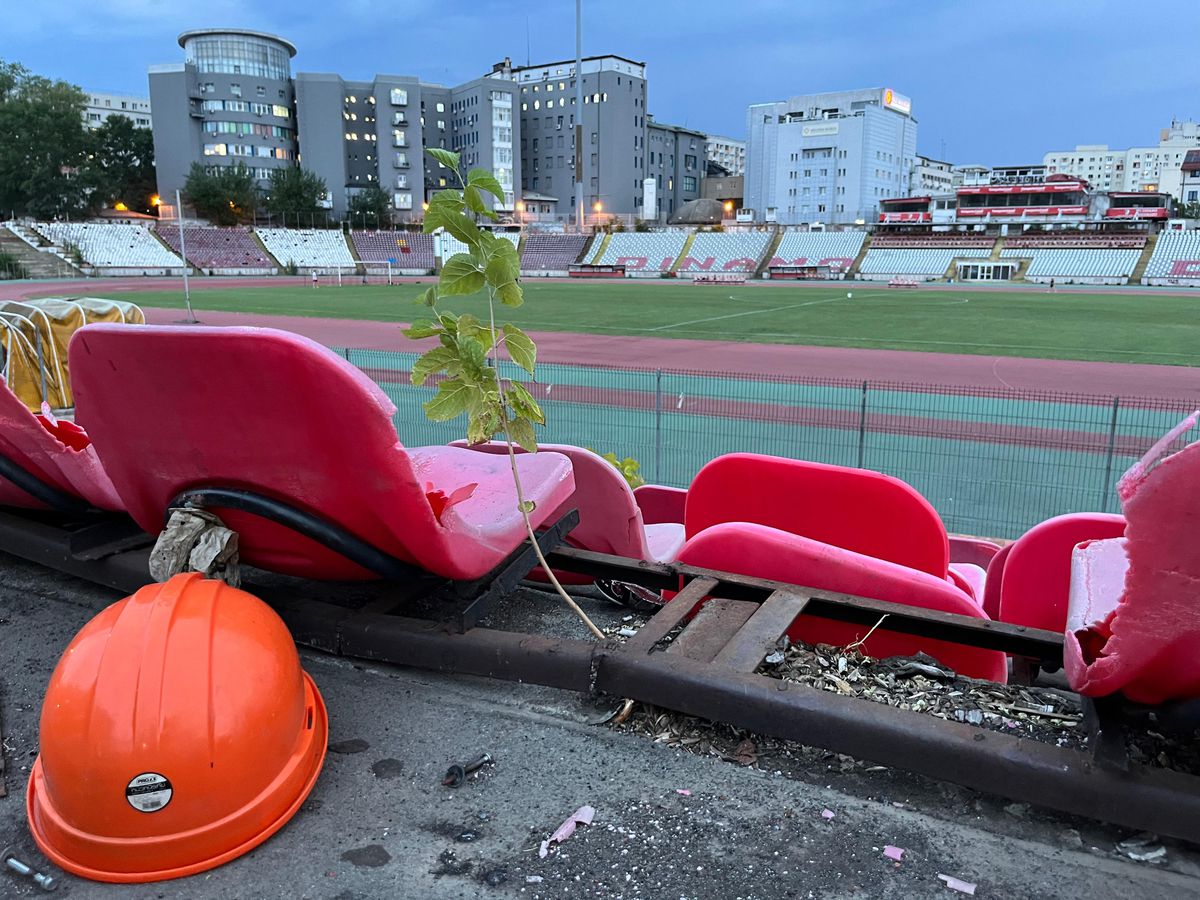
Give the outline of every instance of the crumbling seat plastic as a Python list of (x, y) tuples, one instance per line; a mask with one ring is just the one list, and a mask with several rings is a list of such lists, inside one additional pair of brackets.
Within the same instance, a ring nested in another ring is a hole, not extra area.
[(1011, 545), (1002, 564), (1002, 572), (989, 573), (989, 589), (994, 579), (999, 595), (998, 618), (1005, 623), (1060, 632), (1066, 627), (1072, 552), (1076, 545), (1087, 540), (1120, 537), (1126, 529), (1125, 519), (1120, 515), (1097, 513), (1072, 513), (1051, 518), (1033, 527)]
[(941, 518), (925, 498), (906, 482), (874, 471), (749, 453), (733, 453), (714, 458), (699, 471), (687, 492), (685, 515), (686, 533), (689, 539), (707, 528), (723, 522), (747, 522), (760, 524), (944, 578), (978, 601), (982, 601), (980, 573), (950, 562), (950, 543)]
[(1155, 444), (1121, 479), (1117, 488), (1126, 521), (1125, 537), (1085, 542), (1074, 551), (1064, 651), (1065, 670), (1071, 687), (1083, 695), (1099, 697), (1119, 693), (1136, 702), (1152, 704), (1200, 698), (1200, 608), (1196, 591), (1200, 581), (1200, 492), (1200, 441), (1168, 456), (1171, 444), (1196, 425), (1199, 413), (1194, 413)]
[[(240, 490), (283, 503), (332, 525), (393, 558), (449, 579), (473, 579), (489, 573), (523, 542), (525, 531), (508, 460), (454, 447), (404, 448), (391, 421), (396, 407), (373, 382), (339, 356), (301, 336), (275, 329), (147, 326), (134, 329), (95, 324), (78, 331), (70, 346), (70, 360), (81, 417), (122, 500), (137, 523), (153, 535), (161, 531), (169, 505), (183, 492), (207, 487)], [(238, 534), (241, 561), (273, 571), (325, 580), (379, 577), (323, 543), (260, 516), (214, 505), (210, 509)], [(533, 523), (540, 526), (574, 489), (569, 460), (556, 453), (537, 453), (517, 460), (525, 497), (534, 502)]]
[[(123, 506), (97, 455), (86, 432), (72, 422), (56, 419), (48, 413), (35, 414), (6, 386), (0, 383), (0, 455), (68, 500), (80, 501), (93, 507), (110, 510), (122, 510)], [(0, 505), (44, 510), (49, 504), (32, 496), (4, 477), (0, 477)]]
[(325, 707), (314, 683), (302, 669), (289, 632), (277, 614), (252, 595), (191, 573), (145, 587), (101, 612), (78, 633), (61, 658), (47, 688), (40, 723), (40, 753), (32, 768), (26, 799), (28, 822), (37, 844), (54, 863), (75, 874), (92, 879), (124, 883), (162, 880), (204, 871), (249, 851), (275, 833), (295, 814), (317, 780), (325, 754), (328, 729)]
[[(559, 454), (571, 460), (575, 490), (549, 517), (553, 521), (570, 509), (578, 509), (580, 522), (567, 537), (567, 543), (582, 549), (653, 562), (668, 562), (674, 560), (684, 543), (684, 527), (682, 521), (645, 524), (634, 493), (621, 473), (601, 456), (587, 449), (569, 445), (542, 443), (537, 451)], [(461, 440), (452, 445), (497, 455), (507, 455), (507, 445), (499, 440), (471, 446)], [(556, 573), (560, 580), (572, 583), (589, 583), (591, 578), (563, 572)], [(524, 450), (516, 448), (518, 454), (524, 455)]]
[[(764, 525), (738, 522), (715, 524), (690, 537), (679, 556), (680, 563), (756, 577), (977, 618), (987, 618), (973, 599), (944, 579), (922, 571)], [(925, 652), (961, 674), (1004, 683), (1008, 677), (1005, 654), (888, 631), (885, 623), (869, 636), (860, 648), (864, 654), (881, 657)], [(847, 646), (867, 634), (867, 628), (801, 614), (787, 632), (793, 640)]]

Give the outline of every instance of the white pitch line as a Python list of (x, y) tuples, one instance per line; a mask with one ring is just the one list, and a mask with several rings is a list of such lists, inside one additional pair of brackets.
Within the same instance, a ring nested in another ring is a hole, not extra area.
[(744, 316), (781, 311), (814, 305), (827, 303), (845, 299), (841, 297), (829, 298), (829, 299), (810, 301), (802, 303), (770, 308), (744, 311), (736, 313), (693, 320), (645, 329), (650, 332), (682, 327), (695, 324), (728, 319)]

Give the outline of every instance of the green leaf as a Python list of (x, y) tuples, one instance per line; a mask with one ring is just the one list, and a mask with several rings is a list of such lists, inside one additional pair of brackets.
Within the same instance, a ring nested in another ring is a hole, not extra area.
[(430, 337), (441, 333), (443, 329), (440, 323), (427, 320), (421, 320), (411, 324), (409, 328), (403, 330), (402, 334), (411, 339), (420, 339)]
[(441, 296), (469, 295), (477, 292), (485, 286), (485, 275), (480, 270), (476, 261), (471, 255), (459, 253), (451, 257), (443, 266), (440, 278)]
[(485, 268), (485, 274), (489, 283), (498, 289), (505, 284), (517, 281), (520, 270), (519, 258), (514, 244), (506, 239), (498, 239), (494, 244), (487, 247), (487, 260)]
[(500, 286), (496, 290), (496, 296), (503, 305), (514, 308), (523, 305), (523, 291), (520, 285), (515, 282), (509, 282)]
[(527, 419), (518, 417), (508, 421), (508, 434), (513, 443), (517, 444), (529, 452), (536, 452), (537, 445), (532, 423)]
[(477, 187), (468, 184), (463, 193), (464, 197), (464, 201), (467, 209), (476, 213), (485, 214), (489, 212), (483, 200), (482, 195)]
[(417, 386), (422, 386), (430, 375), (440, 371), (459, 358), (455, 349), (444, 347), (437, 347), (427, 352), (414, 362), (411, 373), (411, 383)]
[(533, 376), (536, 363), (536, 344), (518, 327), (510, 323), (503, 324), (504, 342), (511, 359), (524, 370)]
[(444, 166), (456, 172), (458, 171), (460, 162), (460, 157), (458, 153), (438, 148), (427, 148), (426, 152)]
[(417, 298), (419, 303), (420, 303), (427, 307), (432, 307), (435, 305), (437, 298), (437, 290), (436, 285), (427, 289)]
[[(532, 513), (536, 508), (536, 502), (529, 500), (524, 500), (519, 504), (519, 508), (523, 513), (528, 514)], [(536, 452), (536, 445), (534, 445), (532, 452)]]
[(479, 230), (477, 225), (461, 212), (445, 207), (436, 211), (432, 207), (425, 215), (424, 232), (429, 233), (439, 228), (444, 228), (446, 232), (469, 246), (473, 247), (479, 245)]
[(504, 200), (504, 192), (502, 186), (492, 173), (485, 169), (479, 168), (473, 168), (468, 172), (467, 185), (492, 194), (498, 200)]
[(453, 312), (440, 313), (438, 318), (444, 330), (452, 334), (457, 334), (457, 317)]
[(539, 405), (523, 385), (516, 382), (508, 382), (505, 393), (508, 402), (514, 413), (521, 417), (528, 419), (537, 424), (545, 425), (545, 416)]
[(433, 421), (448, 421), (460, 415), (467, 410), (468, 400), (471, 393), (471, 387), (456, 379), (447, 379), (439, 383), (437, 394), (423, 405), (427, 417)]
[(477, 317), (469, 313), (464, 313), (459, 316), (457, 323), (457, 331), (460, 336), (477, 337), (481, 331), (485, 330), (484, 327)]
[(457, 343), (458, 355), (462, 365), (462, 376), (465, 381), (481, 386), (485, 380), (485, 349), (476, 338), (464, 336), (460, 333)]

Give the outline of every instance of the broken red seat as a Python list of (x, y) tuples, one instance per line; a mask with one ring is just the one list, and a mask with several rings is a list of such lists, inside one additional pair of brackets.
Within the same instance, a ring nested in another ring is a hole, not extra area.
[(999, 592), (998, 618), (1006, 623), (1059, 632), (1065, 629), (1071, 578), (1072, 553), (1076, 545), (1088, 540), (1120, 537), (1125, 532), (1126, 522), (1121, 515), (1098, 513), (1072, 513), (1051, 518), (1036, 525), (1010, 545), (1001, 572), (989, 573), (989, 589), (994, 582)]
[[(669, 562), (675, 559), (684, 542), (682, 518), (675, 522), (644, 523), (641, 509), (626, 479), (611, 463), (592, 451), (572, 445), (542, 443), (538, 451), (561, 454), (571, 460), (575, 490), (549, 518), (553, 521), (572, 508), (579, 512), (579, 523), (567, 537), (567, 544), (581, 549), (652, 562)], [(473, 445), (461, 440), (452, 445), (506, 457), (508, 449), (504, 442), (496, 441)], [(561, 581), (578, 584), (591, 582), (592, 578), (568, 572), (555, 572)], [(524, 451), (517, 446), (516, 453), (523, 456)]]
[(715, 458), (702, 468), (687, 491), (684, 524), (689, 539), (714, 525), (729, 522), (756, 523), (923, 572), (948, 581), (982, 602), (982, 573), (951, 562), (949, 539), (938, 513), (920, 493), (905, 481), (874, 471), (750, 453), (732, 453)]
[(1135, 702), (1154, 704), (1200, 697), (1200, 545), (1195, 538), (1200, 530), (1200, 503), (1196, 503), (1200, 479), (1200, 441), (1170, 455), (1171, 444), (1196, 425), (1200, 413), (1194, 413), (1157, 442), (1144, 457), (1125, 473), (1117, 487), (1126, 523), (1124, 537), (1083, 543), (1074, 552), (1064, 652), (1065, 670), (1072, 688), (1084, 695), (1100, 697), (1120, 693)]
[[(35, 414), (5, 385), (0, 384), (0, 455), (72, 503), (76, 500), (100, 509), (121, 510), (123, 506), (97, 455), (86, 432), (73, 422), (57, 419), (47, 410), (42, 414)], [(0, 478), (0, 505), (44, 510), (48, 504), (34, 497), (5, 478)]]
[[(905, 566), (761, 524), (735, 522), (714, 524), (689, 538), (678, 559), (689, 565), (934, 610), (979, 618), (988, 618), (973, 599), (945, 579)], [(1008, 680), (1006, 654), (889, 631), (885, 621), (863, 642), (862, 652), (875, 657), (906, 656), (923, 651), (963, 675), (1000, 682)], [(801, 614), (787, 632), (792, 639), (845, 647), (863, 638), (869, 628)]]
[[(394, 404), (366, 375), (329, 350), (299, 335), (273, 329), (151, 326), (135, 328), (97, 324), (78, 330), (70, 344), (70, 364), (81, 418), (122, 500), (137, 523), (153, 535), (161, 531), (169, 505), (185, 491), (204, 488), (239, 490), (283, 504), (328, 523), (390, 557), (449, 579), (473, 579), (487, 574), (526, 538), (508, 460), (453, 447), (404, 448), (393, 425)], [(325, 580), (379, 577), (326, 545), (256, 514), (215, 506), (210, 508), (238, 533), (242, 561), (277, 572)], [(536, 505), (530, 519), (537, 528), (573, 490), (570, 461), (558, 454), (540, 453), (517, 460), (525, 497)]]

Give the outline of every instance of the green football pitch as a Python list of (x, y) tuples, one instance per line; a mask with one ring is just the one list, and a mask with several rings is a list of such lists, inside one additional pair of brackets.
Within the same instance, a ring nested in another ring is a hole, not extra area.
[[(1193, 365), (1200, 361), (1200, 298), (1152, 291), (1116, 293), (1057, 290), (890, 289), (865, 283), (804, 286), (756, 285), (700, 285), (625, 280), (605, 283), (526, 280), (526, 306), (497, 314), (529, 330), (891, 349), (1045, 358)], [(297, 315), (407, 322), (423, 313), (412, 300), (435, 279), (393, 285), (325, 284), (316, 291), (306, 284), (208, 288), (198, 279), (192, 300), (196, 308), (275, 315)], [(182, 293), (178, 290), (129, 293), (128, 298), (144, 306), (182, 307)], [(443, 302), (443, 308), (480, 314), (486, 306), (479, 298), (455, 298)]]

